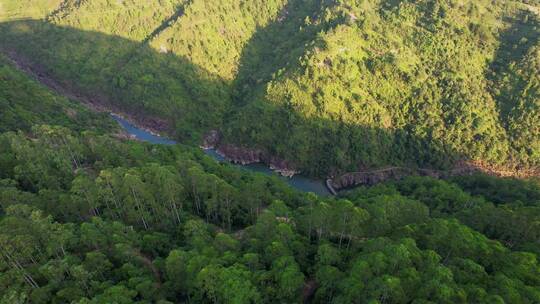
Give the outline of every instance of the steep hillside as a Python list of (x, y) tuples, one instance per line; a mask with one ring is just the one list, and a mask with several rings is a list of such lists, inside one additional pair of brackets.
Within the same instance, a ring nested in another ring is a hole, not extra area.
[[(493, 68), (490, 63), (496, 60), (510, 64), (512, 57), (499, 50), (504, 47), (525, 48), (538, 45), (538, 20), (535, 15), (503, 2), (493, 5), (488, 1), (456, 3), (450, 1), (404, 2), (394, 5), (388, 2), (364, 2), (338, 4), (324, 11), (324, 15), (310, 16), (296, 26), (300, 32), (316, 26), (325, 18), (325, 24), (339, 24), (332, 28), (319, 31), (317, 37), (307, 45), (299, 39), (301, 55), (274, 74), (269, 82), (248, 81), (239, 85), (257, 93), (243, 101), (237, 116), (226, 130), (229, 138), (244, 144), (268, 148), (313, 173), (322, 174), (334, 168), (354, 170), (362, 166), (378, 166), (390, 164), (414, 164), (422, 166), (448, 167), (460, 159), (470, 159), (499, 164), (539, 165), (536, 143), (539, 137), (537, 131), (539, 98), (534, 85), (539, 75), (529, 63), (528, 70), (520, 70), (521, 75), (510, 75), (513, 82), (519, 82), (518, 77), (525, 78), (532, 89), (523, 91), (528, 84), (510, 83), (511, 90), (528, 100), (529, 117), (520, 128), (510, 127), (511, 118), (499, 116), (503, 106), (512, 108), (515, 116), (528, 111), (512, 106), (510, 98), (490, 94), (493, 88), (502, 86), (489, 80)], [(288, 56), (277, 41), (272, 41), (277, 47), (271, 48), (271, 57), (282, 58)], [(506, 33), (516, 26), (525, 27), (510, 38), (525, 45), (514, 45)], [(248, 79), (265, 78), (254, 69), (245, 71)], [(526, 50), (530, 61), (536, 53)], [(530, 141), (526, 143), (518, 137), (527, 137)]]
[[(540, 117), (540, 32), (538, 28), (538, 17), (522, 12), (512, 18), (513, 23), (506, 28), (501, 34), (496, 56), (490, 67), (488, 77), (490, 81), (490, 91), (499, 105), (499, 116), (510, 137), (510, 142), (516, 154), (516, 158), (538, 164), (540, 157), (539, 153), (540, 141), (540, 126), (538, 117)], [(530, 22), (531, 17), (536, 22)]]
[(251, 38), (258, 29), (263, 28), (270, 22), (277, 18), (287, 1), (283, 0), (261, 0), (247, 1), (193, 0), (186, 8), (183, 16), (169, 26), (152, 40), (151, 45), (163, 52), (170, 52), (180, 57), (184, 57), (194, 64), (203, 68), (227, 81), (234, 79), (236, 75), (243, 50)]
[(462, 164), (485, 167), (508, 174), (537, 172), (540, 167), (539, 132), (538, 54), (540, 30), (537, 4), (533, 2), (452, 0), (405, 1), (375, 0), (321, 1), (290, 0), (286, 1), (201, 1), (88, 1), (66, 0), (43, 20), (5, 22), (0, 25), (2, 48), (31, 61), (51, 77), (84, 94), (98, 97), (104, 103), (136, 115), (160, 118), (170, 133), (185, 142), (200, 143), (204, 134), (213, 129), (221, 131), (222, 144), (233, 144), (250, 151), (260, 151), (286, 161), (288, 165), (311, 175), (325, 176), (391, 165), (447, 169)]
[(36, 80), (31, 79), (25, 74), (21, 72), (7, 59), (2, 54), (0, 56), (0, 132), (14, 131), (21, 130), (27, 132), (31, 130), (32, 126), (42, 124), (49, 124), (60, 125), (75, 130), (79, 130), (110, 131), (115, 129), (114, 121), (111, 120), (106, 113), (97, 114), (86, 108), (78, 102), (69, 100), (64, 97), (53, 92), (39, 84)]

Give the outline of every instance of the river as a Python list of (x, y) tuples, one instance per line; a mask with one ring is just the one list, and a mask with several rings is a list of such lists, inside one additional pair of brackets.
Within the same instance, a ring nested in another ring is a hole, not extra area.
[[(261, 163), (255, 164), (243, 165), (235, 164), (232, 165), (243, 169), (268, 175), (273, 175), (277, 176), (291, 186), (301, 191), (314, 193), (321, 196), (327, 196), (331, 194), (322, 180), (312, 179), (298, 174), (290, 178), (282, 176), (273, 171), (265, 165)], [(160, 136), (155, 135), (134, 125), (121, 117), (111, 113), (112, 118), (118, 122), (128, 133), (136, 138), (136, 139), (156, 144), (171, 145), (177, 144), (177, 142), (173, 140)], [(226, 160), (213, 149), (204, 149), (205, 154), (213, 158), (219, 162), (226, 162)]]

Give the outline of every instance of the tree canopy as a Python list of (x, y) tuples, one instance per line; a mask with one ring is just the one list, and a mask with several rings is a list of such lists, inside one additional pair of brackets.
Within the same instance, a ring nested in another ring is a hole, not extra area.
[[(501, 178), (479, 174), (442, 179), (414, 176), (341, 192), (336, 196), (323, 197), (293, 189), (276, 176), (260, 174), (215, 161), (198, 148), (202, 136), (211, 129), (220, 129), (224, 142), (260, 149), (290, 161), (309, 175), (322, 175), (366, 167), (390, 165), (451, 167), (460, 159), (524, 169), (539, 166), (538, 30), (537, 2), (450, 0), (404, 1), (363, 0), (317, 1), (160, 0), (88, 1), (0, 0), (0, 84), (0, 304), (25, 303), (389, 303), (540, 303), (540, 182), (536, 179)], [(104, 108), (121, 110), (137, 117), (165, 121), (165, 131), (183, 141), (175, 145), (157, 145), (130, 139), (109, 117), (60, 94), (67, 90), (97, 100)], [(39, 80), (54, 80), (55, 92), (21, 71), (31, 65)]]

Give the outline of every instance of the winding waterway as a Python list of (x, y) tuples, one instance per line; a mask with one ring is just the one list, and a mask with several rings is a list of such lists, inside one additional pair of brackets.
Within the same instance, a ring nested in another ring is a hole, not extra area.
[[(273, 171), (265, 165), (260, 163), (255, 164), (243, 165), (234, 164), (234, 166), (247, 170), (264, 174), (277, 176), (291, 186), (299, 190), (306, 192), (311, 192), (323, 196), (331, 195), (329, 191), (322, 180), (313, 179), (300, 175), (296, 175), (290, 178), (281, 176)], [(176, 141), (160, 136), (155, 135), (134, 125), (121, 117), (111, 113), (112, 118), (118, 122), (124, 130), (137, 139), (143, 141), (145, 141), (156, 144), (173, 145), (177, 143)], [(204, 152), (209, 156), (220, 162), (226, 162), (226, 160), (213, 149), (205, 149)]]

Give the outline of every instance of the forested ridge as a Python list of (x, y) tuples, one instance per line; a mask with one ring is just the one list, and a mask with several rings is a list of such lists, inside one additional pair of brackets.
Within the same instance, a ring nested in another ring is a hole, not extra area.
[(53, 78), (65, 88), (131, 114), (166, 119), (169, 132), (183, 143), (169, 146), (130, 140), (107, 113), (100, 113), (33, 80), (5, 57), (0, 55), (0, 304), (33, 303), (540, 303), (540, 182), (536, 179), (501, 178), (479, 174), (438, 179), (415, 176), (346, 191), (335, 197), (322, 197), (294, 190), (277, 177), (259, 174), (215, 161), (195, 146), (209, 129), (220, 129), (224, 141), (266, 150), (289, 160), (304, 171), (316, 175), (390, 165), (452, 167), (454, 161), (466, 159), (531, 168), (538, 165), (538, 47), (535, 9), (538, 2), (486, 1), (210, 1), (0, 0), (0, 50), (34, 65), (36, 76)]
[(539, 3), (532, 1), (457, 1), (453, 0), (401, 1), (367, 0), (313, 1), (302, 0), (242, 1), (171, 0), (152, 2), (137, 0), (113, 1), (27, 1), (26, 7), (19, 1), (3, 0), (1, 14), (2, 48), (29, 60), (58, 80), (88, 95), (99, 95), (105, 103), (135, 114), (153, 115), (168, 121), (169, 133), (187, 143), (199, 143), (209, 130), (220, 130), (223, 142), (261, 151), (288, 161), (295, 169), (315, 177), (389, 166), (449, 169), (464, 161), (476, 166), (536, 175), (540, 164), (539, 95)]

